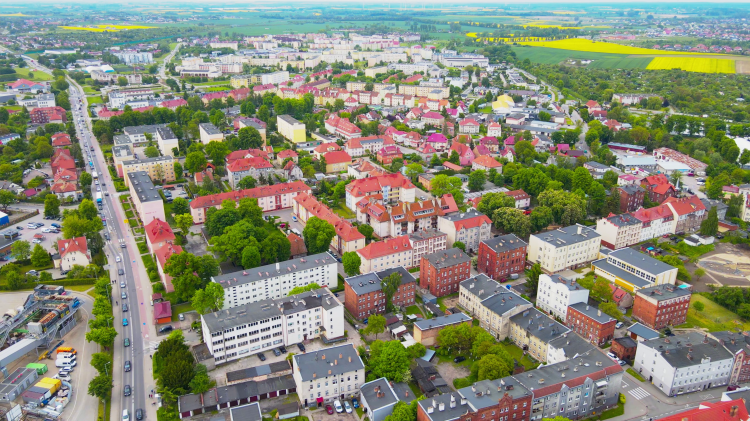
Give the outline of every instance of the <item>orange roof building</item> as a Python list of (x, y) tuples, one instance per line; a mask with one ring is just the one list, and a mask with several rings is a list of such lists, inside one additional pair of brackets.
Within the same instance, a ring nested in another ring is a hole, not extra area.
[(155, 218), (150, 223), (145, 226), (145, 230), (148, 248), (152, 253), (164, 246), (167, 242), (171, 242), (175, 240), (175, 236), (169, 224), (159, 218)]
[(360, 273), (367, 273), (375, 271), (380, 271), (391, 268), (400, 267), (409, 268), (413, 266), (413, 250), (407, 234), (399, 237), (373, 242), (357, 251), (361, 260)]
[(384, 203), (413, 202), (416, 197), (416, 187), (410, 180), (400, 173), (376, 176), (355, 180), (349, 183), (346, 187), (346, 204), (349, 209), (356, 210), (356, 203), (363, 198), (376, 194), (382, 194)]
[(59, 268), (63, 271), (69, 271), (75, 266), (86, 266), (91, 263), (91, 259), (89, 251), (87, 247), (87, 240), (85, 236), (77, 237), (76, 238), (59, 240), (57, 241), (59, 256), (59, 260), (55, 260), (55, 267)]

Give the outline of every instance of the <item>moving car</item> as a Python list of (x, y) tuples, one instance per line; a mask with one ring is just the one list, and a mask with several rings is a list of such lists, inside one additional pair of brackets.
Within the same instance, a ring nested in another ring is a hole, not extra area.
[(127, 299), (127, 294), (126, 292), (122, 292), (121, 297), (123, 299)]
[(120, 286), (121, 288), (125, 288), (125, 284), (124, 281), (121, 281)]
[(131, 371), (131, 363), (128, 359), (124, 364), (124, 368), (125, 372), (127, 372)]
[(128, 322), (127, 318), (123, 318), (123, 326), (128, 326)]
[(132, 392), (131, 386), (129, 385), (125, 385), (124, 390), (124, 396), (130, 396)]
[(128, 305), (124, 303), (122, 305), (122, 310), (123, 312), (127, 312), (128, 310)]
[(124, 347), (129, 347), (130, 345), (130, 340), (129, 338), (125, 338), (124, 341)]
[(339, 400), (337, 398), (334, 402), (334, 406), (337, 413), (342, 413), (343, 411), (343, 409)]
[(143, 420), (144, 415), (143, 410), (144, 409), (137, 409), (136, 412), (136, 416), (135, 414), (136, 420)]
[[(118, 268), (118, 275), (124, 275), (124, 270), (120, 268), (119, 270)], [(118, 258), (118, 263), (119, 261), (119, 256)]]

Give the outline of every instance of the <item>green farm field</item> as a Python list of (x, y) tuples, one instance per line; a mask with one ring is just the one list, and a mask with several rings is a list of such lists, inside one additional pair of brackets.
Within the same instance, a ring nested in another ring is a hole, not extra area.
[(614, 54), (596, 53), (565, 50), (542, 47), (533, 47), (511, 46), (519, 60), (523, 60), (527, 58), (533, 62), (543, 64), (556, 64), (564, 61), (568, 59), (595, 60), (605, 60), (609, 59), (620, 60), (629, 57), (625, 55)]
[(588, 65), (587, 68), (600, 69), (645, 69), (654, 58), (649, 57), (624, 57), (620, 58), (609, 58), (600, 60), (596, 60)]

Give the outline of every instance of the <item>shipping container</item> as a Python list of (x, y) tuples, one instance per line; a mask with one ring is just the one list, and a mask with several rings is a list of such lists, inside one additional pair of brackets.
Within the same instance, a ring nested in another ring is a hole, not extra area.
[(77, 354), (77, 351), (72, 347), (59, 347), (56, 352), (59, 354), (60, 353), (66, 353)]
[(44, 374), (48, 371), (48, 367), (46, 364), (40, 363), (29, 363), (26, 367), (31, 369), (35, 369), (39, 375), (43, 375)]
[(41, 403), (44, 398), (44, 394), (31, 391), (32, 390), (28, 390), (21, 394), (22, 399), (26, 403)]

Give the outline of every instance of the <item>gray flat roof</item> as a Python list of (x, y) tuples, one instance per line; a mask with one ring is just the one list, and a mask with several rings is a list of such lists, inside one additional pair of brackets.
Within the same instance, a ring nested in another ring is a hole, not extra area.
[(493, 251), (498, 252), (504, 252), (528, 246), (526, 245), (528, 244), (519, 238), (514, 234), (507, 234), (494, 237), (488, 240), (484, 240), (483, 243), (490, 247)]
[(630, 348), (637, 347), (637, 341), (628, 336), (623, 336), (625, 337), (617, 338), (613, 339), (613, 341), (617, 342), (621, 345), (626, 348)]
[(592, 262), (592, 266), (593, 266), (624, 280), (640, 288), (644, 288), (652, 285), (652, 283), (608, 262), (606, 258), (605, 258)]
[(422, 256), (427, 259), (437, 270), (465, 263), (470, 262), (471, 258), (458, 248), (453, 248), (444, 250)]
[(221, 134), (221, 131), (215, 126), (211, 123), (202, 123), (199, 125), (201, 129), (210, 135)]
[(534, 308), (531, 308), (511, 317), (510, 321), (525, 330), (531, 335), (546, 343), (555, 338), (560, 336), (565, 333), (570, 332), (570, 329), (545, 315), (545, 314)]
[(372, 272), (365, 274), (353, 276), (345, 279), (345, 283), (348, 284), (357, 295), (367, 294), (372, 292), (381, 290), (382, 279), (394, 273), (399, 273), (401, 276), (401, 285), (417, 281), (412, 274), (402, 267), (397, 267), (395, 268), (391, 268), (378, 272)]
[(509, 311), (514, 309), (519, 306), (528, 305), (532, 304), (515, 293), (502, 287), (500, 291), (488, 298), (482, 301), (482, 305), (494, 313), (502, 316)]
[(676, 269), (675, 267), (654, 258), (644, 253), (639, 252), (631, 248), (621, 248), (610, 253), (609, 256), (615, 258), (649, 273), (657, 275), (666, 272)]
[(167, 127), (167, 124), (157, 124), (155, 125), (129, 126), (123, 128), (123, 132), (127, 135), (141, 135), (147, 133), (156, 133), (157, 129)]
[(234, 407), (230, 409), (230, 421), (261, 421), (262, 419), (259, 403), (258, 402), (254, 402), (245, 406)]
[(570, 332), (558, 338), (554, 339), (549, 342), (549, 345), (555, 348), (562, 349), (567, 359), (575, 358), (580, 356), (589, 355), (590, 351), (595, 350), (595, 347), (589, 342), (572, 332)]
[(460, 285), (462, 287), (478, 298), (480, 301), (488, 298), (507, 289), (505, 288), (499, 283), (483, 274), (479, 274), (479, 275), (461, 282)]
[(115, 145), (117, 146), (113, 146), (112, 151), (114, 157), (124, 157), (133, 156), (133, 154), (129, 146), (127, 145)]
[(284, 274), (288, 274), (318, 267), (325, 265), (338, 263), (329, 253), (320, 253), (317, 254), (250, 269), (219, 275), (212, 277), (213, 282), (219, 283), (222, 287), (227, 288), (276, 277)]
[(431, 228), (427, 228), (408, 234), (410, 239), (412, 239), (416, 241), (420, 241), (435, 237), (446, 236), (446, 234), (440, 231)]
[(291, 314), (308, 309), (322, 307), (327, 310), (341, 305), (337, 298), (326, 288), (319, 289), (292, 296), (275, 299), (268, 299), (223, 310), (200, 316), (211, 332), (221, 331), (240, 325), (268, 319), (272, 317)]
[(133, 189), (135, 190), (139, 200), (142, 203), (157, 201), (162, 201), (162, 199), (149, 176), (145, 171), (134, 171), (127, 174), (130, 183)]
[(667, 300), (679, 297), (689, 296), (693, 293), (686, 289), (680, 288), (671, 284), (661, 284), (650, 287), (641, 289), (636, 292), (637, 295), (642, 295), (656, 300), (657, 301)]
[(334, 375), (338, 375), (358, 370), (364, 369), (364, 365), (353, 344), (349, 343), (337, 346), (295, 355), (293, 357), (301, 377), (302, 381), (309, 381)]
[(554, 245), (555, 247), (562, 246), (566, 246), (586, 241), (601, 236), (596, 231), (588, 227), (578, 224), (538, 234), (531, 234), (534, 236), (547, 243)]
[(427, 330), (438, 327), (442, 327), (460, 323), (470, 321), (472, 320), (472, 318), (461, 312), (437, 317), (434, 318), (422, 320), (414, 323), (414, 326), (422, 330)]
[(650, 339), (659, 338), (660, 334), (656, 331), (645, 326), (640, 323), (636, 323), (628, 327), (627, 331), (635, 334), (638, 336), (647, 340)]
[(548, 275), (550, 279), (553, 283), (563, 285), (570, 291), (580, 290), (585, 289), (582, 287), (572, 279), (568, 279), (556, 274), (551, 274), (553, 275)]
[(608, 221), (615, 225), (619, 227), (632, 225), (641, 224), (642, 222), (633, 216), (629, 214), (620, 214), (618, 215), (614, 215), (607, 218)]
[[(619, 186), (618, 188), (624, 191), (629, 195), (634, 194), (638, 192), (644, 192), (645, 194), (645, 189), (644, 189), (638, 185), (630, 184), (629, 185)], [(625, 215), (629, 215), (627, 214), (622, 214)]]
[(157, 134), (163, 139), (176, 139), (176, 136), (170, 127), (164, 127), (162, 128), (157, 128)]
[(226, 375), (227, 381), (234, 382), (246, 379), (250, 379), (262, 375), (267, 375), (292, 369), (289, 361), (284, 360), (284, 361), (275, 362), (273, 363), (260, 365), (234, 371), (227, 372)]
[(510, 375), (500, 379), (477, 381), (473, 386), (473, 390), (471, 385), (458, 390), (458, 393), (466, 399), (468, 404), (472, 408), (474, 412), (486, 408), (497, 405), (499, 401), (507, 392), (513, 400), (530, 395), (530, 391), (517, 380)]
[(300, 124), (301, 122), (293, 118), (292, 116), (288, 115), (280, 115), (276, 118), (282, 120), (289, 124)]
[(115, 146), (129, 145), (133, 143), (132, 139), (127, 135), (122, 134), (124, 135), (115, 135), (113, 138), (113, 142)]
[(687, 367), (701, 364), (701, 359), (708, 357), (714, 362), (733, 358), (733, 354), (722, 346), (715, 346), (719, 343), (714, 339), (701, 332), (690, 332), (669, 337), (649, 339), (641, 342), (639, 346), (646, 346), (661, 354), (664, 359), (673, 367)]
[(597, 308), (591, 306), (586, 303), (575, 303), (577, 304), (570, 305), (570, 307), (583, 314), (591, 319), (603, 324), (608, 322), (617, 321), (607, 314), (603, 312)]
[(466, 212), (458, 212), (448, 215), (440, 217), (446, 219), (452, 222), (459, 221), (476, 217), (481, 216), (486, 216), (482, 213), (472, 208)]
[[(533, 393), (534, 390), (545, 388), (555, 385), (566, 383), (577, 386), (582, 383), (581, 379), (589, 377), (596, 381), (603, 378), (607, 375), (624, 371), (617, 363), (601, 351), (589, 352), (585, 357), (579, 357), (553, 364), (539, 366), (537, 369), (522, 373), (516, 376), (517, 380)], [(594, 374), (601, 372), (601, 376), (593, 376)], [(538, 383), (543, 379), (544, 384)]]
[[(381, 408), (396, 404), (399, 400), (394, 391), (391, 387), (387, 379), (383, 377), (364, 384), (360, 388), (360, 392), (370, 408), (373, 412)], [(378, 397), (378, 392), (383, 392), (384, 396)]]

